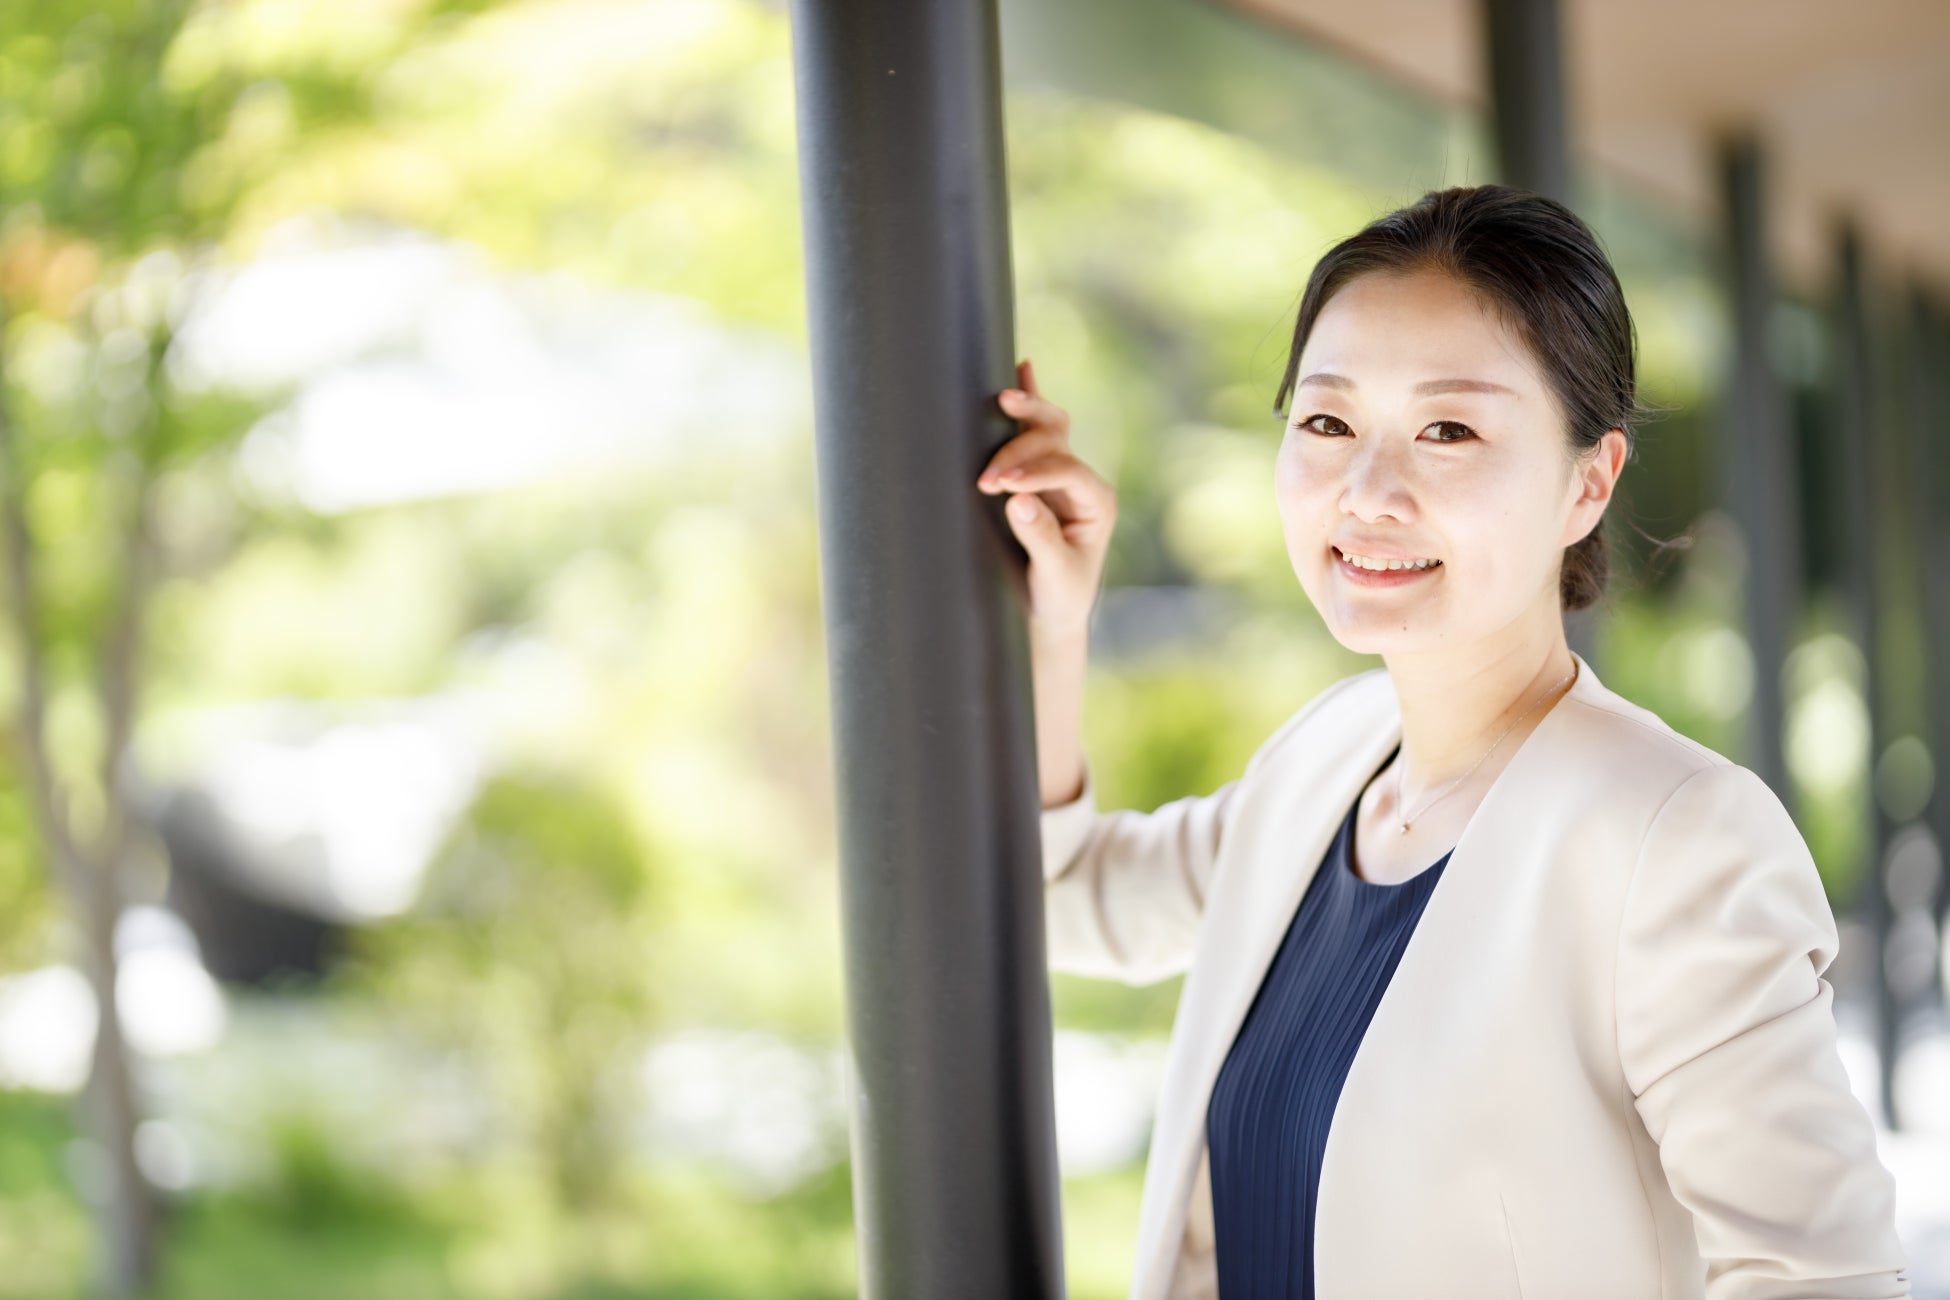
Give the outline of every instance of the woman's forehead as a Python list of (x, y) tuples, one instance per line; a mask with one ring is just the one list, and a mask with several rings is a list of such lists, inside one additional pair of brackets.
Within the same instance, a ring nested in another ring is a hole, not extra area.
[[(1360, 395), (1378, 395), (1378, 389), (1430, 396), (1437, 386), (1459, 380), (1499, 386), (1520, 397), (1538, 391), (1542, 382), (1517, 335), (1475, 293), (1446, 276), (1425, 274), (1414, 276), (1364, 275), (1337, 292), (1318, 315), (1301, 358), (1299, 380), (1322, 374), (1337, 377), (1314, 385)], [(1512, 400), (1508, 394), (1472, 392), (1489, 400)]]

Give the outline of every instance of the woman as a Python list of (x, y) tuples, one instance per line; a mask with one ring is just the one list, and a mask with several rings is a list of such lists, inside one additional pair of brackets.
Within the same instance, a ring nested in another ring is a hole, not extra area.
[(1139, 984), (1186, 972), (1147, 1167), (1132, 1297), (1364, 1297), (1749, 1298), (1907, 1296), (1891, 1180), (1838, 1057), (1829, 981), (1839, 937), (1812, 859), (1783, 805), (1760, 778), (1605, 688), (1565, 640), (1563, 613), (1594, 601), (1607, 576), (1602, 517), (1633, 446), (1636, 338), (1617, 278), (1589, 230), (1562, 204), (1502, 186), (1433, 192), (1331, 248), (1310, 276), (1274, 413), (1288, 418), (1275, 472), (1275, 496), (1293, 570), (1337, 641), (1386, 665), (1337, 682), (1288, 719), (1221, 790), (1147, 811), (1099, 811), (1078, 738), (1088, 622), (1116, 512), (1114, 490), (1069, 451), (1067, 415), (1040, 393), (1027, 361), (1001, 405), (1024, 426), (982, 473), (1027, 551), (1051, 966)]

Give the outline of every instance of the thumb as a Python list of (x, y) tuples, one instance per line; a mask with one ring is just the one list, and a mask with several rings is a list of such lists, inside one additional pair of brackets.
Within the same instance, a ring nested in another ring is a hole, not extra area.
[(1055, 528), (1055, 515), (1035, 492), (1025, 492), (1011, 498), (1007, 510), (1013, 530), (1026, 546), (1046, 542)]

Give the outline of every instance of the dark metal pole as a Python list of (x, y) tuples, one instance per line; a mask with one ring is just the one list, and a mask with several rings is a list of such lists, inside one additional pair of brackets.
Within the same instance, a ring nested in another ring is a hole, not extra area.
[(1944, 441), (1950, 434), (1950, 386), (1941, 317), (1926, 285), (1911, 282), (1906, 322), (1910, 411), (1903, 421), (1907, 533), (1923, 651), (1919, 688), (1923, 696), (1916, 729), (1935, 762), (1932, 792), (1916, 819), (1937, 845), (1938, 865), (1935, 881), (1904, 888), (1914, 896), (1904, 900), (1904, 912), (1923, 914), (1892, 922), (1892, 930), (1912, 936), (1915, 952), (1902, 963), (1913, 976), (1916, 998), (1940, 1018), (1946, 1010), (1940, 978), (1946, 952), (1941, 913), (1950, 893), (1945, 887), (1944, 853), (1950, 848), (1950, 789), (1943, 766), (1950, 755), (1950, 677), (1934, 666), (1942, 661), (1941, 647), (1950, 646), (1950, 576), (1939, 567), (1950, 554), (1950, 497), (1945, 480), (1950, 461)]
[(1775, 304), (1773, 278), (1769, 269), (1764, 174), (1760, 146), (1751, 136), (1725, 142), (1721, 155), (1725, 229), (1723, 255), (1732, 326), (1732, 368), (1726, 392), (1721, 462), (1722, 496), (1744, 540), (1748, 573), (1747, 635), (1754, 663), (1754, 688), (1745, 761), (1791, 807), (1794, 802), (1785, 766), (1783, 676), (1800, 588), (1798, 487), (1787, 404), (1768, 352), (1768, 328)]
[(1483, 12), (1493, 130), (1501, 178), (1505, 183), (1537, 192), (1573, 207), (1560, 19), (1557, 0), (1484, 0)]
[[(1934, 652), (1925, 655), (1926, 688), (1931, 708), (1926, 740), (1935, 765), (1934, 789), (1927, 815), (1940, 852), (1933, 912), (1939, 935), (1939, 961), (1943, 959), (1950, 920), (1950, 670), (1942, 667), (1945, 647), (1950, 647), (1950, 318), (1940, 301), (1928, 296), (1922, 300), (1918, 365), (1929, 381), (1927, 407), (1917, 425), (1919, 504), (1922, 550), (1919, 558), (1924, 588), (1926, 643)], [(1942, 997), (1941, 982), (1937, 982), (1937, 997)]]
[(993, 398), (1015, 380), (998, 32), (994, 0), (797, 0), (791, 4), (815, 411), (817, 488), (836, 771), (860, 1294), (872, 1300), (1062, 1296), (1063, 1282), (1031, 680), (1018, 592), (1022, 555), (993, 501), (973, 487), (981, 466), (1014, 429)]
[(1893, 1087), (1899, 1048), (1899, 1014), (1886, 963), (1893, 918), (1886, 877), (1886, 859), (1895, 828), (1875, 791), (1874, 768), (1889, 740), (1882, 699), (1882, 639), (1879, 626), (1881, 558), (1885, 554), (1877, 500), (1882, 471), (1880, 399), (1870, 334), (1871, 314), (1861, 238), (1852, 224), (1845, 223), (1837, 233), (1835, 324), (1837, 375), (1834, 428), (1845, 453), (1837, 458), (1845, 507), (1847, 609), (1865, 667), (1865, 697), (1869, 719), (1871, 775), (1867, 824), (1869, 830), (1856, 902), (1870, 930), (1872, 958), (1867, 965), (1873, 994), (1874, 1037), (1881, 1068), (1880, 1102), (1889, 1128), (1901, 1127)]

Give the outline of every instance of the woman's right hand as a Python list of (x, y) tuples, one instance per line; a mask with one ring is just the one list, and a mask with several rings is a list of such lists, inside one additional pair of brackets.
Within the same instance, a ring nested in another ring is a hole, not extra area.
[(1084, 635), (1095, 600), (1116, 516), (1116, 494), (1112, 486), (1069, 450), (1069, 414), (1041, 395), (1030, 363), (1026, 359), (1017, 366), (1019, 389), (1004, 390), (998, 398), (1002, 411), (1020, 421), (1022, 431), (999, 448), (977, 481), (983, 492), (1012, 494), (1005, 512), (1013, 532), (1028, 553), (1028, 617), (1034, 630), (1062, 635)]

